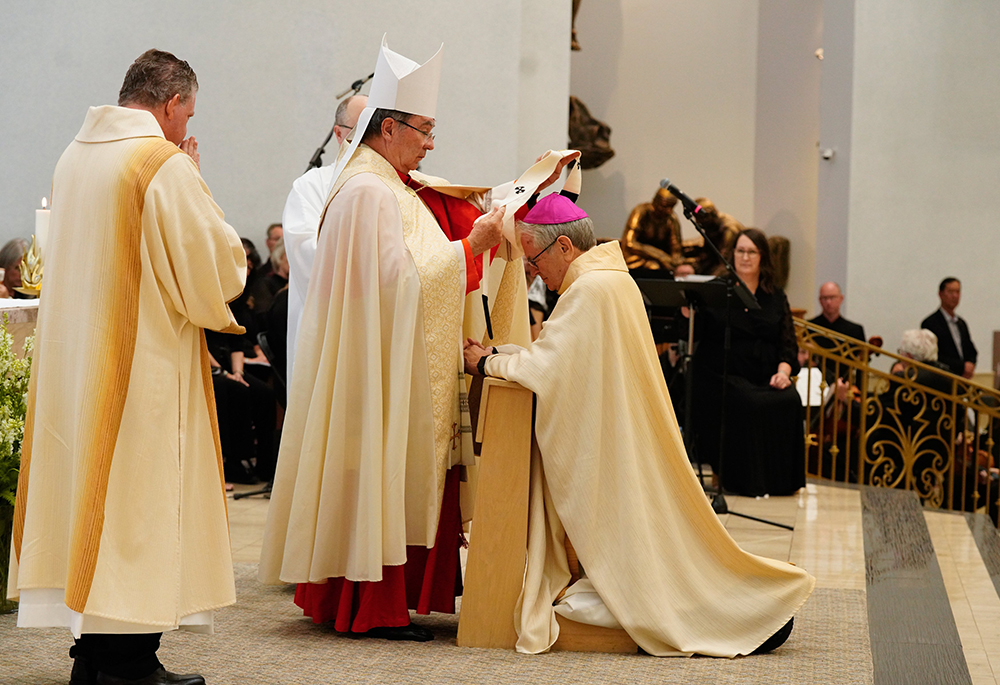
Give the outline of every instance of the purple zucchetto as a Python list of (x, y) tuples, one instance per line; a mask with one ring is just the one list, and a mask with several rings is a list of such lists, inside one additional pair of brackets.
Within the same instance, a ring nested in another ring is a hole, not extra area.
[(569, 223), (589, 216), (571, 200), (567, 197), (558, 193), (552, 193), (539, 200), (529, 211), (522, 220), (525, 224), (546, 225)]

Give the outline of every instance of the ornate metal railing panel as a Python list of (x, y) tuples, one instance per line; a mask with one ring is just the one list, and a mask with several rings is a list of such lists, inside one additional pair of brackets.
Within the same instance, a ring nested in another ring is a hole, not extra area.
[[(927, 507), (988, 513), (997, 524), (1000, 494), (998, 483), (996, 431), (1000, 428), (1000, 393), (932, 366), (909, 359), (799, 319), (794, 319), (799, 348), (809, 356), (796, 380), (803, 395), (811, 388), (804, 410), (806, 424), (805, 457), (809, 476), (837, 481), (914, 490)], [(880, 355), (879, 366), (890, 366), (889, 372), (870, 365)]]

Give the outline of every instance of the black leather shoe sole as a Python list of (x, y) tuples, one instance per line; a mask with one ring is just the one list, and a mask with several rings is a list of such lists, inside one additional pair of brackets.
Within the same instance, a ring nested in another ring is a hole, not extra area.
[(793, 627), (794, 616), (779, 630), (769, 638), (760, 646), (751, 653), (754, 654), (761, 654), (770, 652), (779, 647), (788, 639)]
[(166, 671), (162, 667), (148, 676), (137, 680), (128, 680), (103, 673), (99, 673), (97, 677), (97, 685), (205, 685), (205, 681), (202, 676), (195, 674), (182, 675)]
[(97, 681), (97, 673), (90, 670), (86, 664), (82, 657), (77, 656), (74, 660), (74, 665), (71, 674), (69, 685), (96, 685)]
[(395, 627), (379, 627), (373, 628), (362, 635), (369, 637), (391, 640), (411, 641), (422, 642), (433, 640), (433, 633), (426, 629), (411, 623), (407, 626)]

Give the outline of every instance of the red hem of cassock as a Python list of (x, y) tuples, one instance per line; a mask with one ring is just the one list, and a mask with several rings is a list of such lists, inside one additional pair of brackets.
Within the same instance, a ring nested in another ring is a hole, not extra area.
[(356, 582), (341, 578), (331, 578), (325, 583), (299, 583), (293, 600), (315, 624), (333, 620), (338, 632), (365, 632), (374, 627), (396, 627), (409, 625), (409, 608), (422, 615), (432, 612), (455, 613), (455, 596), (463, 592), (459, 553), (462, 537), (462, 525), (459, 494), (459, 467), (454, 467), (447, 472), (435, 547), (407, 546), (407, 562), (402, 566), (382, 566), (383, 580), (376, 582)]

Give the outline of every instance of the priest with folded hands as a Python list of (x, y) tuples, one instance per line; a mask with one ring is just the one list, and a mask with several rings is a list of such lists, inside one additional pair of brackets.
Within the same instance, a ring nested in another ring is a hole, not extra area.
[[(526, 350), (510, 346), (486, 349), (475, 340), (465, 341), (465, 371), (504, 378), (521, 384), (538, 395), (535, 425), (538, 449), (532, 457), (527, 564), (524, 585), (515, 616), (518, 652), (539, 654), (551, 648), (559, 635), (558, 613), (571, 620), (625, 630), (644, 651), (657, 656), (700, 654), (727, 657), (770, 651), (783, 643), (791, 631), (793, 617), (811, 593), (816, 579), (796, 566), (743, 552), (728, 534), (709, 504), (688, 461), (657, 357), (641, 294), (630, 276), (617, 241), (595, 246), (592, 221), (565, 195), (552, 194), (539, 201), (517, 226), (529, 267), (561, 297), (536, 341)], [(576, 551), (583, 576), (573, 585), (564, 542), (567, 537)]]

